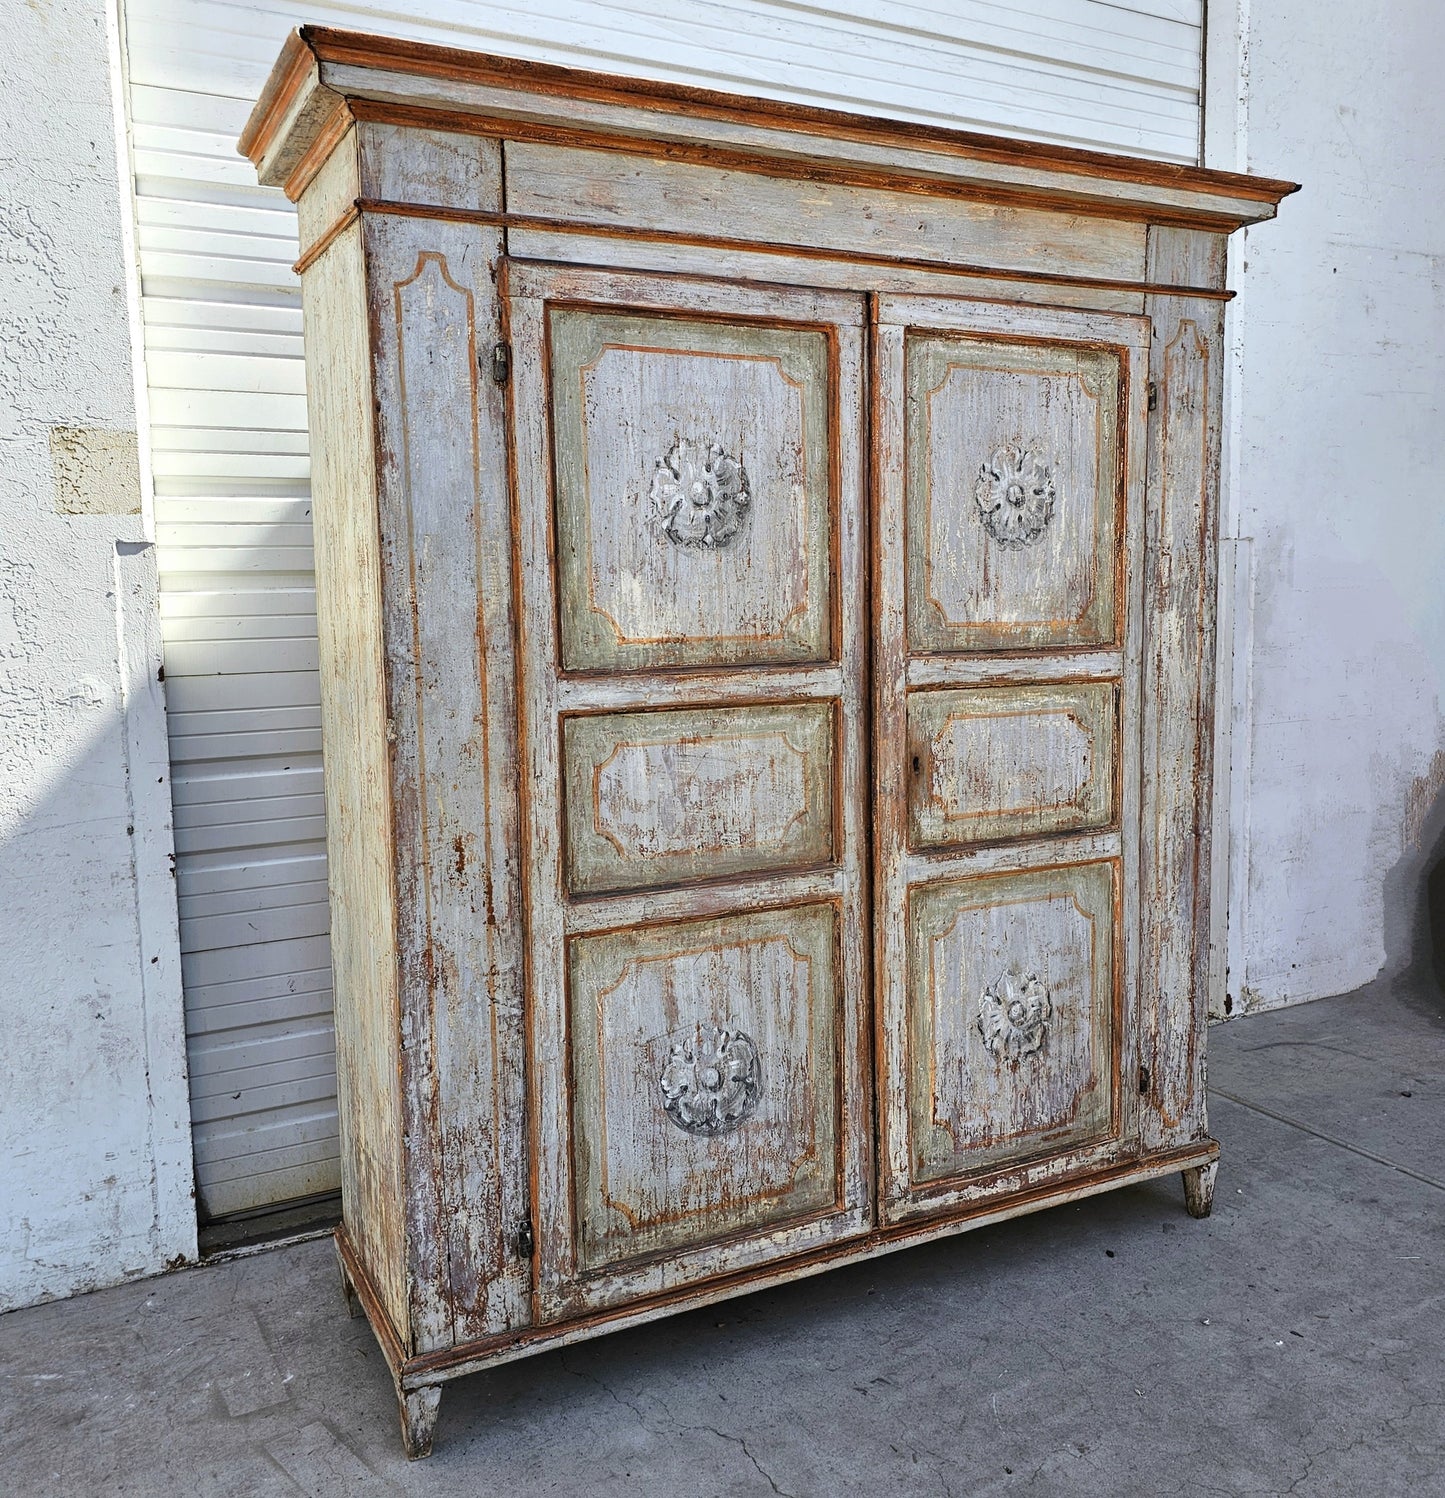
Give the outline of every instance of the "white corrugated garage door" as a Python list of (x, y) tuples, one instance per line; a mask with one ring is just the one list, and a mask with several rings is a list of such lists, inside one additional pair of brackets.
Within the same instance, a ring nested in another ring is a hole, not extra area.
[(934, 0), (928, 3), (862, 0), (529, 0), (523, 5), (420, 0), (406, 14), (376, 6), (307, 5), (281, 0), (125, 0), (125, 32), (166, 649), (181, 921), (197, 1171), (203, 1211), (217, 1216), (335, 1189), (338, 1179), (307, 455), (294, 218), (281, 193), (260, 189), (233, 143), (288, 29), (305, 21), (354, 27), (527, 57), (759, 92), (771, 96), (1191, 162), (1197, 159), (1203, 0)]

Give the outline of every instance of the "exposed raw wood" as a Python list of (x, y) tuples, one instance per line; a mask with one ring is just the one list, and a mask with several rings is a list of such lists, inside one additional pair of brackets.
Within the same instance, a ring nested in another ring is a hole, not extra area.
[(905, 343), (905, 400), (908, 417), (905, 521), (909, 562), (907, 622), (910, 649), (917, 654), (1111, 645), (1121, 638), (1114, 597), (1121, 461), (1118, 448), (1121, 371), (1116, 351), (1065, 344), (977, 339), (913, 328)]
[[(1136, 1152), (1132, 1074), (1137, 865), (1136, 806), (1142, 547), (1145, 323), (1128, 317), (985, 307), (952, 299), (880, 297), (875, 341), (877, 505), (875, 846), (879, 1078), (885, 1201), (894, 1218), (938, 1208), (1002, 1160), (1081, 1169)], [(1059, 680), (1073, 647), (1091, 640), (1123, 647), (1083, 657), (1108, 674), (1090, 686), (1010, 685), (1020, 648), (1035, 652), (1025, 681)], [(953, 656), (1011, 650), (987, 691), (914, 691), (914, 682), (959, 680)], [(1110, 820), (1122, 806), (1122, 837), (1060, 835)], [(1029, 842), (972, 850), (967, 843), (1022, 837)]]
[[(1007, 277), (991, 276), (980, 269), (940, 262), (928, 268), (891, 263), (882, 255), (842, 261), (776, 247), (761, 248), (731, 242), (727, 247), (732, 271), (738, 279), (867, 291), (967, 295), (983, 300), (1015, 300), (1021, 296), (1032, 302), (1134, 313), (1143, 312), (1143, 291), (1101, 288), (1062, 278), (1057, 283), (1037, 274), (1021, 273)], [(587, 227), (573, 224), (530, 227), (510, 221), (508, 237), (509, 251), (520, 258), (547, 261), (570, 260), (599, 266), (709, 275), (716, 272), (718, 247), (707, 243), (685, 244), (674, 238), (659, 239), (656, 234), (589, 234)]]
[(1076, 685), (1023, 685), (911, 693), (908, 698), (906, 752), (915, 768), (910, 783), (910, 841), (919, 849), (1108, 826), (1116, 815), (1117, 688), (1113, 682), (1089, 682)]
[(316, 255), (337, 231), (337, 227), (354, 216), (356, 199), (361, 195), (360, 156), (357, 133), (352, 132), (337, 142), (315, 174), (310, 189), (297, 203), (297, 230), (303, 258)]
[[(394, 1374), (408, 1453), (428, 1451), (444, 1379), (536, 1350), (1120, 1184), (1183, 1171), (1189, 1211), (1207, 1212), (1216, 1157), (1203, 1110), (1214, 515), (1223, 263), (1220, 235), (1159, 225), (1270, 209), (1281, 188), (873, 125), (673, 90), (648, 109), (632, 86), (400, 48), (368, 66), (356, 40), (320, 32), (292, 48), (249, 141), (265, 171), (303, 177), (327, 741), (348, 1203), (341, 1264)], [(800, 164), (819, 154), (878, 181), (804, 180)], [(355, 126), (323, 144), (344, 96)], [(626, 149), (574, 136), (626, 132)], [(716, 226), (741, 226), (736, 255)]]
[(975, 880), (933, 882), (911, 890), (908, 911), (908, 1073), (905, 1080), (908, 1157), (906, 1187), (910, 1194), (973, 1177), (1032, 1155), (1054, 1155), (1106, 1137), (1118, 1142), (1123, 1119), (1122, 1080), (1132, 1048), (1120, 1032), (1123, 985), (1116, 966), (1120, 869), (1096, 863)]
[(800, 1258), (779, 1260), (764, 1269), (756, 1269), (558, 1324), (536, 1326), (513, 1336), (458, 1347), (447, 1353), (402, 1360), (395, 1350), (395, 1344), (377, 1339), (394, 1377), (403, 1388), (420, 1387), (496, 1366), (541, 1351), (566, 1346), (667, 1315), (703, 1308), (734, 1296), (789, 1283), (847, 1264), (858, 1262), (1044, 1209), (1077, 1201), (1107, 1191), (1180, 1172), (1218, 1159), (1218, 1146), (1212, 1142), (1192, 1149), (1107, 1166), (1064, 1182), (1044, 1176), (1014, 1179), (1015, 1192), (1004, 1199), (973, 1198), (963, 1206), (918, 1219), (877, 1227), (867, 1233)]
[(404, 1449), (409, 1460), (416, 1460), (430, 1456), (442, 1391), (440, 1385), (431, 1385), (403, 1392), (400, 1397), (400, 1412)]
[(575, 716), (562, 719), (566, 830), (566, 882), (570, 893), (581, 894), (823, 864), (834, 857), (836, 809), (835, 722), (831, 703)]
[(831, 517), (829, 433), (838, 418), (828, 410), (831, 343), (826, 329), (680, 321), (671, 317), (558, 306), (548, 312), (546, 330), (551, 383), (548, 411), (553, 433), (561, 663), (566, 670), (591, 672), (696, 665), (777, 664), (828, 659), (831, 643), (829, 595)]
[[(577, 1212), (574, 1273), (590, 1277), (640, 1257), (677, 1254), (720, 1240), (767, 1232), (766, 1258), (781, 1248), (780, 1226), (833, 1213), (845, 1188), (839, 1175), (841, 999), (835, 908), (813, 905), (594, 935), (572, 942), (570, 1035)], [(628, 1298), (637, 1293), (631, 1276), (619, 1279), (611, 1294)], [(575, 1305), (606, 1303), (593, 1291)]]
[[(1143, 849), (1141, 863), (1143, 989), (1141, 1059), (1151, 1079), (1142, 1101), (1142, 1129), (1149, 1147), (1169, 1147), (1205, 1137), (1204, 1048), (1209, 952), (1211, 816), (1218, 498), (1223, 368), (1223, 311), (1178, 298), (1155, 298), (1148, 303), (1154, 328), (1149, 373), (1158, 395), (1150, 416), (1147, 593), (1152, 603), (1145, 653), (1145, 692), (1142, 728)], [(1151, 263), (1222, 283), (1226, 256), (1223, 236), (1161, 228), (1151, 234)]]
[(1202, 1219), (1210, 1216), (1218, 1166), (1217, 1159), (1205, 1164), (1187, 1169), (1181, 1172), (1187, 1210), (1193, 1218)]

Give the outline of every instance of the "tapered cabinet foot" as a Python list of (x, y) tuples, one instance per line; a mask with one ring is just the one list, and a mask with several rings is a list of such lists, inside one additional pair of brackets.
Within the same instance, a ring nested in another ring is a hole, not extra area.
[(418, 1460), (430, 1456), (442, 1391), (441, 1385), (434, 1385), (399, 1394), (400, 1417), (404, 1446), (409, 1460)]
[(1186, 1210), (1195, 1219), (1207, 1218), (1211, 1212), (1218, 1162), (1214, 1162), (1182, 1171)]
[(336, 1248), (338, 1270), (342, 1292), (345, 1302), (348, 1316), (354, 1319), (360, 1312), (361, 1308), (355, 1287), (347, 1269), (338, 1244)]

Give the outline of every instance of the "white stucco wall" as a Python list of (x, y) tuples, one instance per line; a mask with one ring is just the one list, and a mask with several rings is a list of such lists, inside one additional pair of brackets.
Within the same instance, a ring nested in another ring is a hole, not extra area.
[[(1434, 0), (1361, 7), (1347, 0), (1243, 0), (1242, 50), (1226, 33), (1214, 39), (1206, 129), (1209, 163), (1299, 179), (1305, 191), (1284, 203), (1279, 220), (1248, 232), (1236, 255), (1238, 356), (1228, 532), (1240, 537), (1232, 826), (1234, 847), (1228, 992), (1235, 1012), (1340, 993), (1429, 957), (1422, 885), (1445, 827), (1445, 729), (1440, 708), (1445, 672), (1445, 488), (1438, 456), (1445, 410), (1445, 114), (1445, 28)], [(1228, 27), (1227, 5), (1210, 8), (1211, 27)]]
[(0, 1253), (0, 1310), (158, 1270), (195, 1249), (169, 802), (154, 563), (139, 479), (127, 240), (120, 204), (108, 15), (99, 0), (54, 0), (35, 5), (3, 3), (6, 52), (0, 102), (0, 771)]

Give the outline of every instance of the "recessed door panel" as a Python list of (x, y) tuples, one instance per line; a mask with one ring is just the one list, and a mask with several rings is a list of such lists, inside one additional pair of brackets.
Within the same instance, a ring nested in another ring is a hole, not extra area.
[(832, 1210), (842, 1190), (837, 1149), (839, 1002), (834, 909), (807, 906), (578, 938), (570, 951), (574, 1106), (572, 1137), (578, 1267), (583, 1273)]
[(835, 717), (832, 703), (815, 702), (774, 706), (571, 716), (563, 721), (568, 887), (576, 895), (820, 864), (832, 858), (835, 826)]
[(1060, 342), (1007, 341), (933, 330), (911, 330), (904, 342), (907, 436), (908, 639), (914, 651), (982, 651), (1113, 643), (1117, 639), (1116, 546), (1122, 475), (1118, 438), (1122, 351)]
[(911, 1187), (925, 1186), (987, 1172), (998, 1165), (1087, 1143), (1113, 1131), (1116, 1096), (1116, 864), (1094, 864), (914, 886), (909, 901), (908, 1027), (910, 1064), (907, 1080)]
[(586, 671), (824, 660), (832, 649), (827, 590), (830, 574), (830, 339), (825, 329), (672, 318), (565, 306), (549, 309), (561, 657), (564, 669)]
[(908, 746), (913, 773), (910, 778), (909, 835), (913, 848), (939, 848), (1109, 826), (1116, 809), (1116, 686), (1111, 681), (912, 692), (907, 699)]

